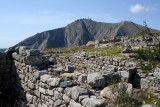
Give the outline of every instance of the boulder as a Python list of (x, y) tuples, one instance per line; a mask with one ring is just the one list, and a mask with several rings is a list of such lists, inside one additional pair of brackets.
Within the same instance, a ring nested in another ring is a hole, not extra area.
[(40, 79), (41, 76), (45, 74), (48, 74), (48, 71), (47, 70), (43, 70), (41, 71), (37, 71), (33, 73), (33, 75), (36, 79)]
[(147, 89), (151, 86), (149, 84), (150, 82), (150, 81), (144, 78), (141, 78), (140, 83), (141, 89)]
[(125, 78), (129, 78), (129, 72), (125, 71), (120, 71), (120, 75)]
[(106, 83), (106, 82), (105, 78), (99, 73), (98, 72), (94, 73), (88, 74), (87, 79), (88, 84), (93, 88), (104, 87)]
[(152, 105), (148, 104), (144, 104), (140, 107), (154, 107)]
[(130, 97), (131, 96), (133, 91), (133, 87), (132, 84), (128, 83), (124, 83), (126, 82), (122, 83), (122, 82), (117, 84), (111, 85), (103, 89), (100, 93), (100, 95), (106, 98), (108, 98), (112, 100), (114, 100), (118, 97), (119, 93), (119, 91), (123, 91), (123, 93), (121, 94), (128, 95)]
[(29, 107), (37, 107), (33, 104), (30, 104)]
[(24, 60), (25, 63), (29, 65), (41, 65), (43, 62), (42, 56), (26, 56)]
[(121, 82), (117, 85), (119, 85), (120, 89), (126, 93), (129, 97), (131, 97), (133, 92), (133, 88), (132, 84), (124, 82)]
[(44, 82), (45, 84), (51, 77), (51, 76), (47, 74), (45, 74), (40, 77), (40, 81)]
[(130, 82), (134, 76), (135, 74), (136, 76), (137, 69), (133, 67), (131, 67), (126, 71), (119, 71), (121, 76), (122, 76), (125, 81), (126, 82)]
[(112, 89), (113, 88), (109, 86), (105, 88), (100, 92), (100, 95), (106, 98), (108, 98), (112, 100), (115, 100), (117, 98), (118, 94), (118, 92), (116, 92)]
[(65, 94), (64, 93), (63, 98), (65, 104), (69, 104), (70, 100), (70, 97)]
[(29, 49), (31, 50), (27, 50), (25, 51), (27, 56), (36, 56), (40, 55), (40, 51), (37, 49)]
[[(42, 103), (42, 105), (40, 107), (48, 107), (46, 104)], [(39, 107), (39, 106), (38, 106)]]
[(25, 46), (20, 46), (19, 49), (19, 54), (22, 55), (26, 55), (26, 50), (29, 50), (29, 48)]
[(71, 98), (76, 101), (77, 99), (78, 101), (79, 96), (84, 95), (89, 95), (89, 91), (86, 87), (80, 86), (76, 86), (72, 88), (71, 89)]
[(61, 105), (62, 101), (62, 100), (59, 99), (54, 102), (54, 107), (57, 107)]
[(85, 107), (104, 107), (104, 101), (100, 99), (92, 98), (86, 98), (82, 100), (82, 105)]
[(30, 103), (34, 102), (33, 101), (33, 95), (27, 93), (26, 96), (27, 101)]
[(124, 71), (119, 71), (120, 73), (121, 78), (122, 76), (122, 80), (123, 78), (125, 82), (129, 82), (129, 76), (130, 78), (129, 73), (130, 72)]
[(57, 62), (55, 56), (51, 56), (49, 59), (49, 62), (52, 64), (57, 64)]
[(64, 73), (60, 76), (65, 80), (73, 80), (75, 78), (76, 74), (74, 73)]
[(49, 55), (43, 55), (42, 58), (42, 63), (44, 64), (40, 65), (44, 67), (48, 65), (49, 65)]
[(88, 59), (93, 58), (97, 57), (95, 56), (97, 55), (88, 55)]
[(40, 91), (36, 90), (34, 90), (34, 94), (39, 98), (40, 98)]
[(29, 79), (28, 81), (28, 87), (32, 89), (36, 88), (35, 87), (34, 83), (32, 83)]
[(47, 94), (51, 96), (53, 96), (54, 95), (53, 90), (51, 90), (47, 89), (46, 91), (46, 95)]
[(68, 87), (71, 87), (77, 85), (77, 83), (75, 82), (65, 81), (60, 83), (60, 87), (64, 88)]
[(69, 73), (73, 73), (75, 69), (75, 67), (68, 65), (67, 64), (65, 71)]
[(85, 98), (89, 98), (89, 95), (82, 95), (80, 96), (79, 97), (78, 102), (80, 102)]
[(74, 100), (70, 100), (69, 107), (84, 107), (79, 103), (75, 102)]
[(43, 88), (39, 87), (39, 92), (43, 93), (41, 94), (46, 94), (46, 90)]
[(87, 76), (84, 74), (83, 74), (79, 76), (78, 79), (79, 82), (83, 83), (87, 80)]
[(160, 72), (154, 72), (153, 75), (155, 77), (159, 79), (160, 79)]
[(96, 43), (95, 45), (95, 41), (87, 41), (89, 42), (85, 45), (88, 47), (95, 47)]
[(65, 68), (62, 66), (57, 67), (56, 69), (52, 69), (55, 70), (53, 72), (55, 75), (63, 73), (63, 72)]
[(61, 79), (59, 78), (50, 78), (47, 80), (47, 84), (52, 87), (56, 87), (59, 86), (59, 85), (61, 81)]

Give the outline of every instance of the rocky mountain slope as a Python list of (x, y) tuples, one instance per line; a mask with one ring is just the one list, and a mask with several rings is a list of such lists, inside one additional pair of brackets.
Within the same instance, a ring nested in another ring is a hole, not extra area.
[[(136, 27), (133, 23), (125, 21), (118, 23), (107, 23), (97, 22), (90, 19), (80, 19), (73, 22), (65, 27), (57, 29), (47, 31), (40, 33), (37, 34), (24, 40), (16, 45), (17, 46), (28, 46), (32, 48), (44, 50), (45, 49), (55, 48), (64, 47), (74, 47), (84, 45), (86, 45), (87, 42), (93, 40), (99, 40), (103, 38), (104, 37), (124, 36), (130, 35), (134, 35), (140, 32), (139, 28), (140, 29), (145, 29), (145, 27), (136, 24)], [(154, 29), (150, 30), (155, 33), (159, 31), (157, 30), (152, 30)]]

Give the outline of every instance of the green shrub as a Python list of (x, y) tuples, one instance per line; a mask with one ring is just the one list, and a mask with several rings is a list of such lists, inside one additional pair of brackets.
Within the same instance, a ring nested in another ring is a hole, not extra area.
[[(152, 33), (151, 32), (146, 23), (147, 22), (144, 22), (145, 28), (145, 30), (138, 29), (141, 30), (141, 34), (140, 32), (141, 36), (142, 34), (143, 42), (144, 40), (147, 46), (146, 48), (141, 48), (137, 50), (134, 51), (134, 53), (138, 54), (138, 55), (140, 58), (140, 63), (142, 71), (145, 73), (153, 72), (155, 68), (156, 68), (159, 63), (160, 57), (160, 41), (158, 37), (156, 36), (160, 36)], [(153, 46), (149, 44), (153, 44), (153, 40), (152, 42), (153, 39), (157, 40), (156, 44), (155, 42)]]

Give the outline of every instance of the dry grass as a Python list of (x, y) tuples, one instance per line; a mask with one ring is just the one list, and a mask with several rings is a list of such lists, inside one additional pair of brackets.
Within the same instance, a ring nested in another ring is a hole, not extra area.
[(71, 54), (81, 52), (86, 52), (88, 56), (89, 55), (92, 55), (90, 54), (105, 56), (117, 57), (124, 58), (124, 56), (119, 53), (121, 53), (123, 49), (116, 46), (108, 48), (94, 48), (82, 46), (83, 47), (69, 48), (64, 48), (48, 49), (44, 50), (44, 53), (47, 54), (51, 55), (55, 54), (57, 56), (69, 56)]

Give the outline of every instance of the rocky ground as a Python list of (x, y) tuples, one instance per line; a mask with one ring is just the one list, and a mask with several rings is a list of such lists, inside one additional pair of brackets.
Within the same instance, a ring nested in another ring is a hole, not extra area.
[[(132, 37), (123, 37), (121, 38), (114, 38), (109, 40), (90, 42), (86, 48), (86, 46), (73, 48), (66, 48), (52, 49), (46, 50), (42, 52), (36, 49), (30, 49), (27, 47), (13, 47), (6, 50), (6, 54), (0, 54), (0, 70), (3, 71), (5, 70), (9, 73), (4, 72), (0, 72), (0, 79), (1, 83), (9, 83), (12, 85), (6, 85), (6, 90), (9, 86), (11, 89), (11, 93), (14, 93), (15, 101), (17, 106), (40, 107), (107, 107), (160, 107), (160, 68), (158, 67), (152, 72), (145, 73), (140, 69), (140, 65), (137, 59), (139, 57), (133, 52), (140, 47), (147, 47), (147, 45), (143, 42), (142, 38)], [(152, 42), (158, 42), (153, 39)], [(0, 89), (5, 90), (2, 86)], [(8, 68), (5, 67), (8, 63)]]
[(25, 47), (17, 47), (15, 48), (11, 48), (6, 52), (10, 55), (12, 55), (12, 68), (11, 77), (13, 89), (16, 95), (16, 100), (19, 105), (26, 105), (30, 107), (87, 107), (136, 107), (140, 106), (145, 107), (151, 107), (155, 106), (158, 107), (160, 104), (160, 69), (158, 68), (153, 72), (146, 74), (142, 73), (137, 63), (129, 61), (116, 57), (89, 55), (85, 52), (72, 53), (68, 56), (62, 56), (46, 55), (42, 54), (39, 50), (29, 49)]

